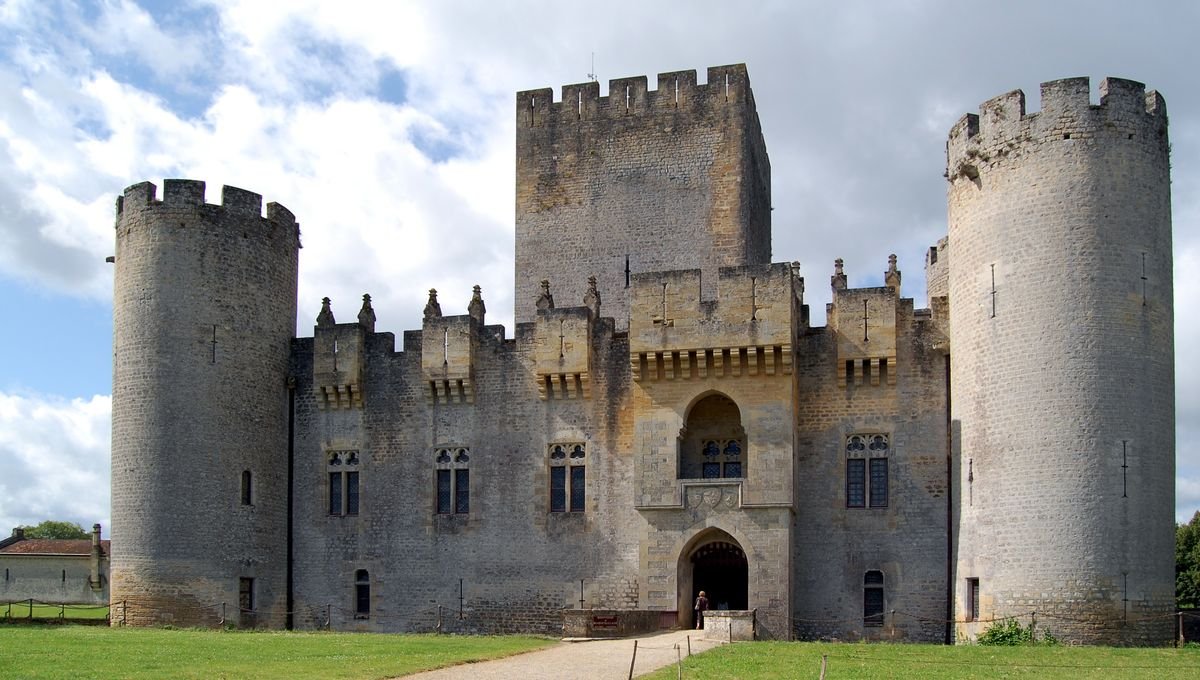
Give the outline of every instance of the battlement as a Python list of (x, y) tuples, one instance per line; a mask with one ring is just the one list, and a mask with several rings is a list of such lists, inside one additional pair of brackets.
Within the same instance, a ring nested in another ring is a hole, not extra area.
[(608, 96), (600, 96), (599, 82), (593, 81), (562, 86), (562, 100), (555, 103), (552, 88), (543, 88), (518, 92), (516, 96), (517, 121), (520, 127), (539, 127), (551, 121), (614, 119), (638, 115), (672, 113), (708, 107), (734, 105), (754, 105), (747, 70), (744, 64), (708, 67), (706, 84), (698, 84), (695, 69), (657, 74), (657, 90), (648, 90), (647, 76), (610, 79)]
[[(257, 193), (227, 185), (222, 187), (222, 199), (220, 204), (205, 203), (205, 181), (178, 179), (166, 179), (163, 183), (163, 200), (157, 200), (157, 186), (151, 182), (142, 182), (127, 187), (116, 202), (116, 221), (120, 221), (125, 213), (151, 209), (204, 208), (223, 211), (228, 215), (262, 218), (262, 196)], [(293, 213), (281, 204), (271, 202), (266, 205), (266, 220), (277, 225), (294, 229), (298, 227)]]
[(1090, 103), (1090, 80), (1084, 76), (1045, 82), (1040, 85), (1040, 111), (1027, 114), (1025, 94), (1020, 90), (1014, 90), (988, 100), (980, 105), (980, 114), (965, 114), (950, 129), (947, 145), (947, 178), (952, 180), (959, 175), (975, 178), (981, 167), (992, 165), (1006, 157), (1021, 154), (1022, 146), (1060, 140), (1097, 139), (1135, 141), (1141, 144), (1148, 139), (1164, 138), (1167, 121), (1165, 99), (1155, 91), (1147, 92), (1143, 83), (1119, 78), (1106, 78), (1100, 83), (1100, 104)]

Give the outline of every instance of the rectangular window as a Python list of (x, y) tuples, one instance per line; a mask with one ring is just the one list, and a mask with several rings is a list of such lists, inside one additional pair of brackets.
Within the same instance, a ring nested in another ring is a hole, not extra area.
[(979, 611), (979, 578), (967, 578), (967, 596), (966, 619), (969, 622), (978, 621), (980, 616)]
[(868, 587), (864, 589), (864, 626), (873, 627), (883, 626), (884, 621), (884, 592), (882, 587)]
[(717, 462), (704, 462), (702, 465), (702, 478), (707, 479), (721, 478), (721, 463)]
[(866, 503), (865, 492), (865, 469), (866, 461), (862, 459), (847, 459), (846, 493), (846, 507), (865, 507)]
[(334, 515), (338, 515), (342, 514), (342, 472), (331, 472), (329, 475), (329, 514)]
[(888, 458), (871, 458), (870, 463), (870, 507), (887, 507), (888, 503)]
[(456, 469), (454, 472), (454, 485), (455, 513), (464, 514), (469, 512), (469, 469)]
[(250, 471), (247, 470), (242, 472), (241, 479), (241, 501), (242, 505), (252, 505), (252, 476)]
[(566, 512), (566, 468), (562, 466), (550, 467), (551, 481), (550, 479), (551, 512)]
[(359, 511), (359, 472), (346, 472), (346, 498), (345, 515), (357, 515)]
[(254, 578), (243, 577), (239, 579), (239, 606), (242, 611), (253, 611), (255, 607), (254, 598)]
[(368, 618), (370, 613), (370, 588), (369, 573), (365, 570), (357, 570), (355, 581), (355, 612), (356, 618)]
[(570, 510), (573, 512), (582, 512), (585, 508), (585, 466), (570, 466)]
[(451, 470), (445, 469), (440, 469), (436, 471), (437, 475), (437, 503), (436, 512), (439, 514), (447, 514), (451, 513), (452, 507), (451, 502), (452, 498), (451, 485)]

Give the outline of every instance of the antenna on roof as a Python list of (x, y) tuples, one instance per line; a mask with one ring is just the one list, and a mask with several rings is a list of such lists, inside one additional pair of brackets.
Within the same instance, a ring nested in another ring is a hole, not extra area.
[(591, 69), (587, 75), (588, 81), (597, 82), (597, 77), (595, 73), (594, 60), (594, 51), (591, 54)]

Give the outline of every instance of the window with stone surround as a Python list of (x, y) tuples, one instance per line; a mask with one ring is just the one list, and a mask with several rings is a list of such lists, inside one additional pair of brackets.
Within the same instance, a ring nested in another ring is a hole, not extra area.
[(978, 578), (966, 578), (966, 621), (971, 622), (978, 621), (980, 617), (979, 599), (980, 587)]
[(239, 607), (242, 612), (252, 612), (255, 608), (254, 578), (242, 577), (239, 580)]
[(370, 580), (368, 571), (364, 569), (360, 569), (355, 572), (355, 619), (365, 619), (370, 617)]
[(355, 450), (337, 450), (327, 452), (328, 486), (328, 514), (334, 516), (356, 516), (360, 510), (359, 452)]
[(689, 411), (685, 425), (680, 434), (679, 479), (720, 479), (725, 478), (740, 479), (745, 477), (746, 453), (746, 435), (741, 423), (740, 410), (733, 400), (722, 394), (711, 394), (696, 402)]
[(889, 501), (889, 466), (890, 444), (888, 435), (880, 433), (854, 434), (846, 437), (846, 508), (887, 508)]
[(865, 627), (881, 627), (884, 622), (885, 601), (884, 592), (884, 577), (882, 572), (878, 570), (869, 570), (864, 575), (863, 606), (863, 619)]
[(585, 443), (556, 443), (548, 446), (548, 460), (550, 476), (550, 512), (581, 512), (585, 511), (586, 487), (586, 447)]
[(252, 473), (248, 470), (244, 470), (241, 474), (241, 481), (240, 492), (241, 504), (247, 506), (252, 505)]
[(434, 452), (435, 464), (435, 513), (440, 514), (468, 514), (470, 509), (470, 476), (469, 472), (470, 452), (466, 447), (438, 447)]

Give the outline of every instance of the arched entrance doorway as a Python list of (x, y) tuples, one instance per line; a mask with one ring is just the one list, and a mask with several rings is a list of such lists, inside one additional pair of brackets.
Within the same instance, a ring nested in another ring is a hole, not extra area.
[(745, 610), (749, 608), (748, 597), (748, 561), (740, 544), (726, 532), (713, 529), (698, 536), (681, 552), (679, 564), (680, 602), (680, 622), (690, 627), (695, 627), (693, 605), (700, 591), (705, 591), (711, 609)]

